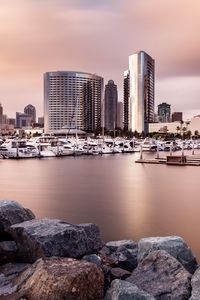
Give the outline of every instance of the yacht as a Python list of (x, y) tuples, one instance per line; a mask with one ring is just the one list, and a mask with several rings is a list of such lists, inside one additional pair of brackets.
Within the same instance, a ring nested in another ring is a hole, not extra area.
[(27, 144), (26, 140), (6, 140), (0, 147), (0, 155), (4, 158), (33, 158), (38, 157), (39, 153), (38, 149), (36, 147), (27, 145)]

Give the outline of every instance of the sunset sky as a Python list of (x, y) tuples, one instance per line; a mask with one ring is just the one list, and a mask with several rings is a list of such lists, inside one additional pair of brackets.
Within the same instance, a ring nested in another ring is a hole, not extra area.
[(155, 60), (156, 66), (156, 105), (162, 101), (170, 103), (173, 111), (183, 111), (185, 119), (200, 113), (200, 0), (0, 0), (0, 101), (4, 108), (4, 113), (13, 118), (16, 111), (23, 111), (24, 106), (30, 103), (36, 106), (38, 116), (43, 115), (43, 73), (47, 71), (60, 70), (71, 70), (91, 72), (103, 76), (106, 82), (111, 78), (117, 83), (119, 92), (119, 100), (123, 100), (123, 72), (128, 66), (128, 56), (139, 50), (143, 50), (150, 54)]

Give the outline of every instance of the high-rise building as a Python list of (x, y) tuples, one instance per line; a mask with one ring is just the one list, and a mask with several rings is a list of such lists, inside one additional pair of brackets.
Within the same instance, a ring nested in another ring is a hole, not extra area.
[(180, 121), (180, 123), (183, 119), (183, 113), (181, 112), (176, 112), (172, 113), (172, 122)]
[(117, 105), (117, 127), (122, 129), (123, 127), (123, 112), (124, 114), (123, 110), (123, 106), (124, 108), (123, 102), (118, 102)]
[(154, 122), (154, 60), (148, 54), (143, 51), (140, 51), (130, 56), (129, 57), (129, 68), (124, 74), (124, 128), (127, 130), (142, 132), (148, 132), (148, 123)]
[(171, 105), (168, 104), (163, 102), (164, 103), (159, 104), (158, 107), (158, 116), (159, 122), (166, 123), (171, 121)]
[(94, 132), (101, 129), (101, 111), (103, 87), (103, 78), (94, 74), (81, 72), (65, 71), (57, 71), (55, 72), (48, 72), (44, 74), (44, 128), (46, 132), (57, 130), (64, 128), (75, 128), (87, 131), (88, 132)]
[(105, 104), (105, 128), (108, 130), (114, 130), (117, 126), (117, 105), (118, 99), (117, 86), (114, 82), (113, 80), (109, 80), (107, 85), (105, 87), (105, 94), (104, 98)]
[(43, 127), (44, 125), (44, 117), (42, 116), (43, 117), (38, 117), (38, 122), (39, 126)]
[(24, 108), (24, 113), (32, 118), (32, 124), (36, 123), (36, 110), (34, 106), (30, 104), (28, 105)]
[(0, 124), (3, 124), (3, 108), (0, 102)]

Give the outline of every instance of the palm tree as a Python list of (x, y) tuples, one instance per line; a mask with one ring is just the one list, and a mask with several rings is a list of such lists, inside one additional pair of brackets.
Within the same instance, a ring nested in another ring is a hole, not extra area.
[(180, 130), (181, 129), (180, 126), (178, 126), (176, 127), (177, 133), (178, 136), (178, 133)]

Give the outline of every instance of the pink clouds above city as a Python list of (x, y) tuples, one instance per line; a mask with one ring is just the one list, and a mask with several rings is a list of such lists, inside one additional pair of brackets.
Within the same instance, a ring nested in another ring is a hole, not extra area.
[(200, 2), (195, 0), (67, 0), (0, 0), (0, 38), (1, 42), (0, 53), (0, 90), (1, 96), (0, 100), (7, 115), (14, 116), (16, 111), (21, 111), (26, 104), (31, 103), (36, 106), (39, 115), (43, 115), (43, 73), (52, 70), (74, 70), (95, 73), (104, 77), (105, 83), (112, 78), (118, 86), (119, 94), (119, 100), (123, 100), (123, 71), (127, 69), (128, 63), (128, 56), (139, 50), (143, 50), (150, 54), (155, 60), (156, 70), (156, 104), (164, 101), (172, 105), (172, 110), (184, 112), (185, 119), (195, 114), (200, 114), (200, 37), (199, 33), (200, 23)]

